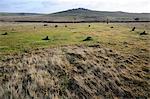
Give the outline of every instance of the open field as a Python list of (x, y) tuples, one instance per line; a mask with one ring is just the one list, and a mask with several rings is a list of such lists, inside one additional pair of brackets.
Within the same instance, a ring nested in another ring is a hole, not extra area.
[[(48, 47), (64, 45), (77, 44), (81, 44), (85, 43), (87, 44), (92, 42), (93, 43), (101, 42), (99, 43), (102, 44), (114, 47), (117, 50), (122, 49), (120, 50), (125, 50), (129, 49), (128, 53), (135, 50), (133, 49), (137, 50), (137, 48), (148, 48), (149, 39), (149, 35), (144, 36), (138, 35), (145, 30), (148, 34), (150, 31), (150, 26), (149, 28), (150, 23), (130, 23), (126, 24), (126, 23), (121, 24), (117, 23), (111, 24), (95, 23), (90, 24), (91, 26), (92, 27), (88, 27), (89, 24), (85, 23), (73, 24), (58, 24), (57, 23), (58, 27), (56, 29), (55, 26), (56, 24), (48, 24), (49, 25), (44, 27), (42, 23), (0, 23), (0, 34), (6, 33), (7, 31), (8, 35), (0, 35), (0, 54), (29, 50), (30, 49), (41, 47)], [(84, 42), (82, 40), (86, 38), (87, 36), (91, 36), (94, 40), (90, 42)], [(49, 36), (50, 41), (45, 41), (41, 39), (47, 36)], [(132, 32), (131, 30), (135, 25), (136, 29), (136, 30)], [(112, 26), (115, 28), (110, 28)], [(127, 45), (125, 44), (123, 43), (127, 43)], [(122, 52), (126, 52), (128, 51), (124, 51)], [(67, 25), (67, 27), (64, 26)], [(127, 46), (129, 47), (124, 47)]]
[[(22, 99), (26, 98), (28, 99), (32, 98), (39, 99), (56, 98), (83, 99), (116, 98), (150, 98), (150, 70), (149, 66), (150, 60), (150, 23), (112, 23), (108, 24), (104, 23), (81, 23), (77, 24), (73, 23), (59, 24), (47, 24), (49, 26), (44, 26), (44, 23), (8, 23), (0, 23), (0, 92), (0, 98), (7, 99), (8, 98)], [(82, 41), (88, 37), (92, 37), (92, 40), (86, 41)], [(146, 30), (147, 35), (141, 35), (139, 34)], [(41, 40), (47, 36), (48, 36), (50, 40)], [(136, 27), (135, 31), (131, 31), (133, 27)], [(6, 35), (1, 35), (7, 33)], [(58, 25), (58, 27), (54, 26)]]

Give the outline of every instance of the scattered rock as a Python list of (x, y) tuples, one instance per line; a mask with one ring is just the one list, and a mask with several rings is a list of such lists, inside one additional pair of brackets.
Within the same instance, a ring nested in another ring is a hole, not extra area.
[(88, 37), (82, 41), (90, 41), (94, 39), (91, 37)]
[(139, 34), (141, 35), (148, 35), (145, 31), (141, 33)]
[(134, 28), (133, 26), (132, 31), (135, 31), (135, 27)]
[(46, 36), (46, 37), (41, 40), (49, 40), (48, 36)]
[(8, 33), (6, 32), (1, 35), (8, 35)]
[(44, 24), (43, 26), (48, 26), (48, 24)]
[(106, 19), (107, 24), (109, 24), (109, 19), (107, 17), (107, 21)]
[(57, 26), (59, 25), (55, 25), (55, 28), (59, 27)]

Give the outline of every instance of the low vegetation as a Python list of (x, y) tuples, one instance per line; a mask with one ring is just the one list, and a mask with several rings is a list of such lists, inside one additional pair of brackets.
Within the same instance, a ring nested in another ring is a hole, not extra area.
[[(104, 45), (109, 47), (113, 47), (118, 50), (123, 48), (124, 47), (123, 42), (127, 42), (132, 44), (129, 44), (134, 46), (129, 46), (129, 48), (125, 48), (126, 51), (126, 49), (130, 50), (128, 52), (134, 48), (131, 47), (137, 47), (142, 48), (147, 47), (147, 43), (149, 38), (149, 35), (144, 36), (140, 36), (140, 33), (143, 33), (144, 30), (147, 35), (149, 32), (149, 23), (144, 24), (136, 23), (130, 26), (130, 24), (105, 24), (99, 23), (91, 24), (92, 28), (88, 28), (88, 24), (65, 24), (69, 27), (64, 27), (64, 24), (63, 24), (59, 24), (59, 26), (54, 24), (45, 24), (49, 26), (44, 27), (43, 24), (23, 23), (21, 24), (17, 23), (11, 24), (13, 23), (1, 23), (0, 30), (0, 41), (0, 55), (4, 54), (21, 51), (39, 48), (40, 47), (50, 47), (63, 45), (67, 45), (89, 43), (99, 42)], [(91, 37), (93, 40), (90, 42), (83, 42), (83, 40), (87, 38), (85, 37)], [(131, 32), (132, 27), (136, 27), (136, 31)], [(45, 38), (48, 37), (48, 41), (41, 40)], [(110, 27), (116, 27), (112, 29)], [(115, 44), (110, 44), (113, 43)]]
[[(34, 98), (36, 99), (57, 98), (61, 99), (63, 98), (76, 99), (109, 98), (111, 99), (116, 98), (149, 98), (150, 92), (149, 93), (150, 88), (149, 61), (150, 63), (149, 44), (150, 30), (149, 23), (138, 23), (124, 24), (120, 23), (116, 24), (108, 23), (110, 24), (102, 23), (91, 23), (89, 29), (89, 23), (85, 24), (57, 24), (58, 27), (56, 29), (56, 24), (48, 24), (45, 26), (40, 23), (32, 24), (34, 23), (0, 23), (0, 34), (8, 33), (8, 35), (0, 35), (0, 94), (0, 98), (5, 99), (30, 99)], [(139, 35), (145, 31), (146, 35)], [(137, 28), (133, 31), (130, 31), (135, 27)], [(66, 25), (68, 27), (63, 27)]]

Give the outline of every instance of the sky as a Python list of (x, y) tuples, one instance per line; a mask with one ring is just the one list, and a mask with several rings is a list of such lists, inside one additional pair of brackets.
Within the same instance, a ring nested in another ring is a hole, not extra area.
[(0, 12), (20, 12), (37, 13), (50, 13), (57, 12), (74, 8), (83, 8), (100, 11), (121, 11), (128, 12), (145, 13), (150, 13), (150, 0), (0, 0)]

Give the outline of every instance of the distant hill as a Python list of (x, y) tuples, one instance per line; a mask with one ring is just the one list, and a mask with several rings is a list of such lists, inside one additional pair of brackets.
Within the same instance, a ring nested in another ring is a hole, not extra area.
[(78, 8), (76, 9), (72, 9), (64, 11), (54, 13), (50, 14), (44, 14), (28, 13), (0, 13), (0, 21), (33, 21), (44, 22), (42, 21), (49, 22), (65, 22), (82, 21), (106, 21), (108, 19), (110, 21), (150, 21), (150, 13), (130, 13), (118, 11), (114, 12), (106, 11), (96, 11), (82, 8)]
[(140, 20), (150, 20), (150, 13), (130, 13), (118, 11), (114, 12), (104, 11), (95, 11), (82, 8), (77, 8), (79, 9), (72, 9), (64, 11), (51, 14), (49, 14), (49, 16), (58, 17), (62, 17), (66, 18), (64, 17), (72, 18), (76, 20), (97, 20), (101, 21), (102, 20), (106, 20), (107, 18), (113, 21), (114, 19), (114, 21), (118, 20), (122, 21), (120, 20), (126, 20), (130, 21), (128, 20), (132, 21), (138, 18)]

